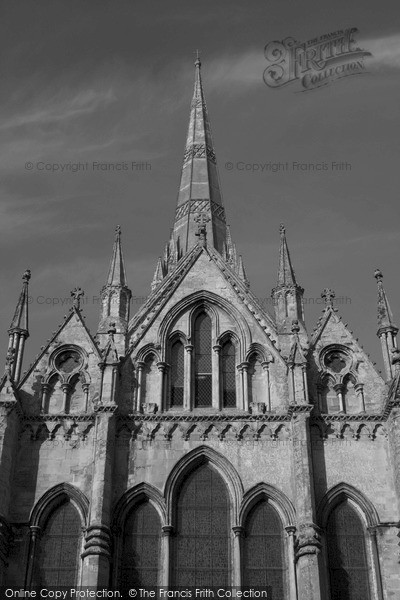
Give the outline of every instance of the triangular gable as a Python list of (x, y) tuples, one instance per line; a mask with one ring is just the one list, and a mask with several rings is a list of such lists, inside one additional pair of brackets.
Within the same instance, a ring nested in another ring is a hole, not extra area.
[[(102, 357), (99, 349), (84, 320), (79, 309), (72, 307), (69, 312), (64, 321), (53, 334), (31, 364), (28, 369), (23, 375), (17, 387), (18, 389), (22, 388), (31, 376), (33, 371), (43, 364), (43, 360), (47, 361), (47, 357), (54, 349), (62, 344), (74, 344), (82, 347), (87, 350), (91, 350), (99, 362)], [(80, 330), (81, 334), (77, 334), (77, 330)]]
[(270, 315), (262, 309), (254, 295), (247, 289), (245, 284), (232, 269), (228, 266), (214, 249), (197, 246), (180, 260), (175, 269), (149, 297), (147, 301), (132, 320), (129, 326), (129, 335), (134, 334), (130, 343), (136, 346), (152, 325), (157, 317), (190, 272), (204, 251), (208, 261), (212, 262), (222, 278), (229, 286), (229, 290), (234, 293), (241, 306), (249, 313), (250, 318), (255, 319), (270, 341), (272, 346), (277, 342), (277, 335), (275, 325)]

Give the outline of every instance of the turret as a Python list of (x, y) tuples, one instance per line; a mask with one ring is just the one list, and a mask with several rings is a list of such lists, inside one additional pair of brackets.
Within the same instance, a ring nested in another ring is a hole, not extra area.
[(99, 343), (102, 347), (107, 343), (109, 336), (109, 331), (112, 323), (112, 327), (115, 331), (114, 337), (116, 346), (120, 354), (123, 354), (125, 349), (126, 335), (129, 319), (131, 292), (127, 285), (126, 275), (121, 244), (121, 228), (118, 226), (115, 233), (115, 238), (112, 257), (106, 285), (101, 289), (101, 300), (102, 304), (98, 334)]
[(16, 308), (14, 316), (8, 331), (9, 335), (9, 343), (7, 355), (7, 370), (10, 378), (17, 382), (19, 381), (22, 365), (25, 343), (26, 339), (29, 337), (28, 320), (28, 308), (29, 302), (28, 287), (31, 276), (29, 269), (24, 272), (22, 279), (23, 283), (22, 288)]
[(383, 286), (383, 277), (382, 272), (378, 269), (376, 269), (374, 275), (377, 281), (378, 289), (378, 329), (377, 334), (381, 341), (384, 365), (387, 379), (391, 379), (394, 375), (394, 367), (392, 361), (393, 353), (397, 348), (397, 341), (396, 337), (398, 332), (398, 328), (393, 321), (393, 317), (387, 297), (386, 292)]
[(278, 333), (291, 333), (292, 323), (295, 320), (299, 322), (300, 330), (304, 330), (304, 314), (303, 297), (304, 289), (300, 286), (297, 283), (290, 256), (286, 238), (286, 230), (282, 223), (280, 229), (280, 241), (279, 262), (277, 286), (272, 291), (272, 297), (274, 301), (275, 313)]

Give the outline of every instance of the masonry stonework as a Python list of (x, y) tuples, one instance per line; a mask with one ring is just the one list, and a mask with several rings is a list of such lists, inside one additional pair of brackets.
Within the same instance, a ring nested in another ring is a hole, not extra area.
[[(103, 290), (99, 330), (95, 336), (86, 327), (80, 304), (81, 290), (75, 289), (73, 307), (26, 372), (20, 372), (28, 327), (28, 287), (30, 272), (24, 273), (23, 286), (10, 330), (6, 369), (0, 388), (0, 585), (28, 588), (61, 576), (62, 566), (55, 567), (46, 553), (50, 525), (62, 507), (69, 506), (79, 523), (76, 535), (77, 560), (62, 572), (75, 585), (100, 589), (138, 583), (143, 570), (139, 561), (134, 577), (126, 555), (129, 524), (139, 507), (149, 507), (158, 526), (147, 536), (153, 542), (152, 576), (159, 586), (174, 585), (174, 560), (179, 560), (180, 513), (185, 486), (204, 465), (226, 489), (228, 525), (224, 548), (214, 562), (228, 558), (224, 576), (230, 585), (239, 585), (257, 575), (278, 591), (273, 600), (329, 600), (341, 589), (343, 599), (358, 600), (351, 554), (341, 566), (342, 580), (337, 582), (332, 551), (332, 529), (341, 506), (350, 512), (362, 564), (360, 584), (372, 600), (389, 600), (400, 596), (400, 360), (396, 345), (396, 330), (379, 270), (375, 275), (378, 285), (378, 333), (384, 353), (385, 377), (381, 376), (334, 307), (334, 292), (324, 289), (325, 308), (311, 335), (304, 321), (303, 290), (296, 280), (283, 225), (280, 230), (278, 282), (272, 293), (275, 309), (274, 317), (264, 310), (250, 290), (243, 264), (226, 224), (198, 61), (175, 225), (163, 256), (158, 260), (149, 297), (132, 319), (129, 313), (130, 292), (127, 283), (121, 244), (121, 228), (116, 230), (111, 267)], [(260, 505), (277, 524), (274, 553), (282, 561), (275, 571), (268, 564), (268, 530), (259, 532), (264, 563), (252, 570), (246, 563), (258, 565), (257, 553), (249, 556), (250, 520)], [(187, 554), (192, 554), (199, 540), (186, 534), (192, 541)], [(203, 572), (201, 580), (212, 586), (214, 579)], [(337, 536), (337, 544), (347, 536), (346, 527)], [(142, 535), (137, 528), (130, 544)], [(193, 565), (193, 582), (200, 581)], [(63, 549), (62, 535), (54, 534)]]

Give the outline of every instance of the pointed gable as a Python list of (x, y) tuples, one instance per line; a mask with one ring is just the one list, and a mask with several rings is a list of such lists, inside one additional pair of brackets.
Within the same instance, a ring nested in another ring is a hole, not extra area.
[(343, 350), (344, 365), (335, 367), (334, 375), (336, 383), (340, 383), (350, 376), (356, 385), (361, 383), (367, 411), (377, 412), (382, 409), (383, 400), (385, 392), (385, 384), (371, 359), (345, 323), (333, 305), (334, 292), (326, 288), (321, 295), (325, 298), (326, 306), (319, 320), (312, 336), (310, 346), (312, 355), (311, 376), (315, 398), (317, 394), (317, 387), (323, 379), (324, 375), (332, 374), (332, 370), (327, 365), (327, 355), (331, 352), (338, 352), (340, 355)]
[(100, 374), (98, 365), (102, 357), (99, 349), (85, 323), (79, 307), (73, 306), (65, 317), (63, 322), (47, 342), (23, 376), (18, 387), (18, 392), (24, 412), (30, 413), (37, 413), (40, 409), (42, 386), (50, 377), (54, 370), (52, 356), (62, 348), (76, 348), (82, 352), (83, 360), (82, 368), (87, 375), (87, 379), (91, 382), (92, 391), (97, 387)]

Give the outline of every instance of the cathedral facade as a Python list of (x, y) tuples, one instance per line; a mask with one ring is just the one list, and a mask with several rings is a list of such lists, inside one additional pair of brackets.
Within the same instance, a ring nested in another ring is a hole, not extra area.
[(137, 314), (130, 316), (131, 293), (126, 279), (120, 231), (117, 227), (108, 279), (102, 290), (100, 323), (95, 336), (88, 330), (81, 312), (82, 289), (74, 289), (72, 308), (26, 372), (21, 372), (24, 348), (28, 335), (28, 288), (31, 272), (24, 273), (22, 290), (10, 328), (6, 370), (0, 385), (0, 585), (13, 589), (52, 588), (128, 589), (133, 588), (243, 589), (266, 590), (268, 600), (393, 600), (400, 597), (399, 537), (400, 525), (400, 353), (395, 342), (397, 333), (379, 269), (375, 273), (378, 289), (378, 336), (382, 345), (385, 373), (382, 377), (334, 308), (334, 291), (324, 289), (325, 308), (312, 333), (305, 329), (302, 288), (296, 280), (283, 224), (280, 229), (278, 280), (273, 290), (274, 316), (268, 315), (250, 289), (242, 258), (237, 252), (226, 221), (201, 76), (200, 60), (195, 61), (195, 83), (174, 226), (163, 257), (158, 260), (148, 298)]

